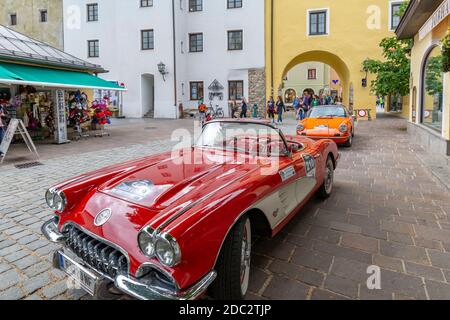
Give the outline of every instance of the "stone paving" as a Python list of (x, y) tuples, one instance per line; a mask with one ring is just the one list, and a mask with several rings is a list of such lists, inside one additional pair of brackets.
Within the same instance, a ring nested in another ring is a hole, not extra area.
[[(450, 299), (450, 193), (436, 180), (417, 158), (414, 145), (409, 142), (404, 119), (387, 118), (372, 122), (359, 122), (353, 148), (341, 150), (342, 157), (336, 175), (335, 191), (331, 198), (324, 202), (315, 199), (295, 217), (275, 239), (260, 239), (254, 244), (249, 299)], [(43, 160), (43, 166), (19, 170), (11, 166), (2, 166), (0, 171), (0, 299), (89, 299), (81, 290), (68, 289), (65, 275), (51, 268), (51, 254), (57, 247), (44, 239), (40, 232), (40, 226), (52, 215), (43, 198), (44, 192), (50, 185), (80, 173), (144, 155), (168, 150), (175, 144), (168, 139), (149, 143)], [(381, 267), (381, 290), (369, 290), (366, 285), (367, 269), (371, 264)], [(295, 125), (286, 128), (291, 132)]]

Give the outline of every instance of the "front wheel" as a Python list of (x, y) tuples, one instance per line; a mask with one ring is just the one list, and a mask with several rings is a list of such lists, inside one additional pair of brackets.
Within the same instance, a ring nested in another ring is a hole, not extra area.
[(324, 181), (317, 194), (320, 198), (324, 199), (329, 198), (333, 190), (334, 178), (334, 164), (332, 158), (329, 156), (326, 163), (325, 174), (325, 176)]
[(349, 138), (348, 138), (347, 142), (345, 142), (344, 146), (348, 148), (350, 148), (352, 146), (353, 140), (353, 134), (350, 134)]
[(242, 300), (245, 296), (248, 290), (250, 272), (251, 250), (251, 223), (248, 216), (244, 216), (239, 220), (231, 230), (223, 245), (216, 265), (217, 277), (211, 287), (211, 292), (212, 297), (221, 300)]

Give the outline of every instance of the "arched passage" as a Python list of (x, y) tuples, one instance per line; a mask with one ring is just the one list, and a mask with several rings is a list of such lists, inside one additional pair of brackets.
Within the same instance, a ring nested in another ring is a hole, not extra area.
[(285, 66), (281, 74), (277, 77), (275, 77), (276, 82), (274, 87), (279, 90), (283, 81), (289, 71), (297, 65), (313, 61), (323, 63), (329, 65), (338, 75), (342, 83), (343, 89), (342, 95), (344, 104), (349, 105), (349, 93), (350, 73), (349, 69), (346, 64), (341, 58), (334, 54), (326, 51), (315, 50), (302, 53), (298, 55), (291, 59), (289, 63)]

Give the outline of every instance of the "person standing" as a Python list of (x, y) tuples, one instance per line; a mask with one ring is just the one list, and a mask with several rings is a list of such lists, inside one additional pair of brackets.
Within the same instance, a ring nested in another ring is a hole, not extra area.
[(296, 118), (296, 120), (299, 120), (300, 118), (299, 114), (300, 110), (300, 102), (299, 97), (296, 96), (293, 101), (293, 107), (295, 112)]
[(282, 96), (278, 96), (278, 97), (277, 101), (276, 106), (278, 117), (277, 123), (281, 124), (283, 123), (283, 119), (282, 118), (283, 112), (286, 112), (286, 109), (283, 101), (281, 97)]
[(6, 123), (4, 120), (5, 120), (7, 113), (8, 112), (4, 109), (3, 105), (0, 105), (0, 145), (2, 141), (5, 133)]
[(311, 106), (311, 96), (308, 90), (306, 90), (303, 92), (303, 96), (301, 106), (302, 110), (301, 119), (302, 121), (306, 116), (307, 112), (308, 112)]
[(271, 119), (272, 119), (272, 123), (275, 123), (275, 103), (273, 97), (271, 96), (267, 104), (267, 112), (270, 120)]
[(203, 101), (200, 101), (199, 104), (198, 108), (200, 121), (201, 126), (203, 126), (205, 122), (207, 108)]
[(237, 118), (236, 113), (238, 110), (237, 104), (236, 100), (232, 100), (231, 105), (231, 112), (232, 118)]
[(247, 118), (247, 114), (248, 108), (247, 103), (245, 98), (242, 98), (242, 102), (240, 118)]

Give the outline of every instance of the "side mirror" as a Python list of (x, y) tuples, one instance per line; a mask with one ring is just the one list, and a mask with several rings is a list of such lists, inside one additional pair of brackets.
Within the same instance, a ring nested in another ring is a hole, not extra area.
[(294, 143), (292, 143), (291, 145), (290, 143), (289, 150), (291, 153), (295, 153), (299, 151), (300, 149), (298, 144)]

